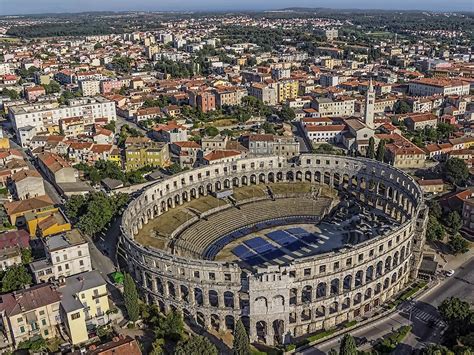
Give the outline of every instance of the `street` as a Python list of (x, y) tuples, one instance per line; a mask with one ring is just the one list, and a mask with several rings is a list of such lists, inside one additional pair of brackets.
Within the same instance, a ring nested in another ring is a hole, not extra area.
[(293, 122), (293, 133), (297, 140), (299, 141), (300, 145), (300, 152), (303, 153), (310, 153), (312, 150), (312, 146), (310, 141), (305, 134), (301, 124), (301, 122)]
[[(474, 258), (471, 258), (457, 269), (455, 275), (442, 281), (440, 285), (426, 293), (415, 302), (407, 302), (401, 306), (399, 310), (386, 318), (381, 319), (352, 332), (351, 335), (355, 337), (366, 337), (370, 343), (379, 339), (388, 333), (404, 325), (408, 325), (412, 323), (413, 328), (411, 332), (397, 348), (393, 354), (411, 354), (414, 349), (421, 349), (424, 343), (439, 341), (440, 335), (444, 324), (440, 318), (437, 308), (442, 301), (449, 297), (457, 297), (474, 304)], [(323, 354), (334, 348), (338, 349), (342, 336), (339, 336), (297, 353), (306, 355), (319, 354)], [(367, 345), (360, 348), (360, 350), (367, 350), (371, 345)]]

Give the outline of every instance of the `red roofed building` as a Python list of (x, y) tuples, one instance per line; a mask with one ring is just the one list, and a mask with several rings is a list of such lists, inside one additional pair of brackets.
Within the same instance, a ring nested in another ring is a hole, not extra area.
[(406, 117), (404, 121), (408, 129), (412, 130), (412, 131), (420, 129), (424, 129), (426, 127), (430, 127), (435, 128), (437, 127), (438, 119), (436, 115), (429, 113), (420, 113), (418, 114), (411, 114), (410, 116)]
[(37, 98), (41, 96), (46, 94), (46, 93), (45, 89), (41, 86), (33, 86), (35, 87), (30, 87), (25, 89), (26, 99), (29, 101), (36, 101)]
[(154, 127), (153, 130), (152, 137), (157, 140), (163, 142), (171, 143), (178, 142), (187, 141), (188, 137), (187, 136), (187, 130), (185, 126), (176, 123), (176, 121), (170, 121), (166, 124), (160, 124)]
[(231, 162), (241, 158), (243, 154), (239, 151), (229, 150), (214, 150), (204, 156), (203, 160), (203, 164), (205, 165), (209, 165), (228, 162)]
[(423, 150), (402, 136), (397, 134), (377, 134), (376, 136), (378, 139), (386, 141), (385, 150), (385, 157), (386, 161), (395, 167), (404, 169), (424, 167), (425, 164), (426, 154)]

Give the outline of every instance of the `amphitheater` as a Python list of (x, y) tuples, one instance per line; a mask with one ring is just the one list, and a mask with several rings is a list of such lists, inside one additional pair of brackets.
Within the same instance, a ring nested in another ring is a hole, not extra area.
[(366, 316), (400, 292), (411, 278), (416, 276), (421, 257), (427, 220), (427, 212), (419, 186), (409, 175), (386, 164), (367, 159), (328, 155), (303, 154), (289, 161), (282, 157), (272, 156), (244, 159), (206, 166), (172, 176), (149, 187), (128, 206), (122, 218), (122, 232), (119, 249), (147, 302), (157, 304), (163, 312), (173, 310), (181, 312), (187, 321), (200, 325), (215, 334), (225, 336), (233, 331), (236, 321), (240, 318), (248, 330), (251, 341), (274, 345)]

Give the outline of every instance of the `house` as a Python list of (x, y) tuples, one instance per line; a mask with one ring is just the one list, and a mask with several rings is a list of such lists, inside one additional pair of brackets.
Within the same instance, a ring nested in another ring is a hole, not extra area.
[(60, 314), (68, 335), (71, 340), (72, 344), (79, 344), (89, 340), (87, 327), (93, 325), (104, 325), (107, 320), (106, 312), (110, 309), (108, 297), (108, 292), (106, 287), (107, 283), (97, 270), (93, 270), (65, 278), (64, 281), (60, 281), (58, 291), (61, 295)]
[(136, 170), (146, 166), (161, 167), (169, 165), (169, 151), (168, 144), (161, 142), (155, 142), (146, 137), (128, 137), (125, 142), (125, 166), (127, 171)]
[(474, 197), (470, 197), (472, 198), (465, 199), (463, 203), (462, 218), (463, 224), (463, 228), (462, 230), (471, 236), (474, 236)]
[(345, 125), (323, 125), (317, 124), (315, 125), (311, 124), (309, 125), (305, 125), (304, 129), (307, 136), (312, 142), (317, 143), (336, 143), (341, 142), (343, 133), (345, 129)]
[(36, 213), (53, 210), (55, 209), (53, 202), (48, 195), (44, 195), (18, 201), (7, 202), (3, 204), (12, 225), (17, 225), (17, 223), (24, 224), (26, 223), (25, 215), (29, 212)]
[(255, 156), (266, 155), (275, 155), (288, 157), (292, 157), (299, 154), (300, 150), (300, 143), (292, 136), (288, 137), (269, 134), (251, 134), (242, 137), (242, 143), (244, 147), (248, 149), (248, 153)]
[(172, 156), (172, 160), (179, 164), (181, 168), (188, 167), (193, 167), (199, 157), (201, 150), (201, 146), (197, 142), (191, 141), (183, 141), (181, 142), (175, 142), (170, 145), (170, 152)]
[(3, 334), (8, 342), (16, 347), (20, 342), (28, 340), (35, 336), (40, 336), (45, 339), (53, 338), (60, 334), (58, 325), (61, 323), (60, 310), (61, 295), (53, 285), (49, 284), (42, 284), (11, 293), (0, 295), (0, 314)]
[(38, 155), (38, 164), (41, 170), (46, 174), (49, 179), (57, 184), (61, 183), (76, 182), (77, 173), (76, 169), (72, 168), (69, 163), (60, 156), (56, 154), (50, 153), (44, 153)]
[(16, 198), (21, 200), (39, 196), (46, 194), (44, 185), (44, 181), (41, 175), (35, 170), (22, 170), (12, 175), (11, 180), (12, 180)]
[(142, 353), (139, 345), (136, 340), (128, 336), (121, 335), (114, 337), (111, 341), (98, 345), (91, 345), (87, 351), (86, 350), (86, 355), (141, 355)]
[(225, 150), (229, 139), (228, 136), (222, 135), (224, 136), (218, 135), (217, 136), (211, 137), (203, 137), (201, 140), (201, 146), (203, 151), (206, 152), (214, 150)]
[(435, 195), (444, 191), (444, 181), (441, 179), (419, 179), (417, 181), (420, 186), (422, 190), (425, 194), (431, 194)]
[(439, 161), (444, 161), (452, 150), (453, 150), (453, 147), (451, 143), (443, 143), (441, 144), (428, 144), (428, 145), (424, 147), (425, 153), (426, 152), (429, 158)]
[(42, 96), (46, 94), (44, 87), (40, 86), (32, 86), (34, 87), (29, 87), (25, 89), (25, 95), (27, 100), (30, 101), (36, 101), (38, 97)]
[(439, 200), (439, 202), (444, 212), (448, 212), (455, 211), (461, 212), (463, 208), (464, 201), (470, 199), (474, 197), (474, 190), (471, 188), (469, 188), (461, 191), (457, 191), (443, 195)]
[(88, 244), (80, 232), (76, 228), (71, 230), (45, 238), (40, 238), (46, 256), (44, 259), (38, 260), (30, 264), (31, 269), (36, 283), (45, 282), (56, 279), (62, 276), (66, 277), (88, 271), (92, 270), (91, 262)]
[(188, 139), (187, 134), (187, 129), (182, 125), (176, 123), (176, 121), (170, 121), (165, 124), (159, 124), (153, 128), (152, 137), (157, 140), (162, 142), (171, 143), (185, 141)]
[(178, 106), (174, 105), (170, 105), (163, 108), (163, 112), (168, 116), (170, 117), (174, 117), (178, 116), (181, 112), (181, 108)]
[(421, 113), (417, 114), (413, 114), (405, 118), (404, 122), (408, 129), (412, 131), (419, 130), (421, 130), (427, 127), (435, 128), (437, 127), (438, 119), (436, 115), (429, 113)]
[(160, 107), (150, 107), (146, 108), (138, 109), (136, 113), (134, 115), (134, 119), (137, 123), (142, 121), (151, 120), (157, 118), (161, 116), (161, 111)]
[(37, 212), (30, 211), (25, 213), (24, 217), (26, 222), (27, 228), (31, 236), (45, 237), (59, 233), (71, 230), (71, 225), (69, 221), (61, 209), (57, 208), (52, 208), (41, 211), (35, 211)]
[(10, 266), (22, 264), (22, 250), (30, 248), (29, 242), (30, 238), (29, 234), (24, 230), (18, 230), (14, 231), (11, 231), (0, 234), (0, 265), (1, 269), (5, 271)]
[(228, 150), (215, 150), (206, 154), (203, 158), (203, 165), (209, 165), (221, 163), (230, 162), (240, 159), (242, 156), (240, 151)]
[(381, 140), (383, 139), (387, 142), (385, 146), (385, 161), (396, 167), (401, 169), (420, 168), (424, 167), (426, 154), (423, 150), (405, 138), (397, 134), (377, 134), (376, 137)]

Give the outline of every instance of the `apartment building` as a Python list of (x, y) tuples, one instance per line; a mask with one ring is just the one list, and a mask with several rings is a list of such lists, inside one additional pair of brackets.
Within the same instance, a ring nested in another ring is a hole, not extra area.
[(44, 181), (41, 175), (35, 170), (22, 170), (12, 175), (11, 179), (13, 184), (14, 189), (16, 198), (21, 200), (44, 195), (46, 194), (45, 192)]
[(410, 116), (406, 117), (404, 121), (408, 129), (412, 131), (419, 130), (421, 130), (427, 127), (437, 128), (438, 119), (436, 115), (429, 113), (420, 113), (418, 114), (411, 114)]
[(156, 139), (163, 142), (170, 143), (185, 141), (188, 139), (186, 126), (181, 125), (176, 123), (176, 121), (170, 121), (165, 124), (160, 124), (154, 127), (153, 130), (152, 136)]
[[(46, 102), (40, 102), (33, 104), (27, 104), (9, 107), (8, 112), (14, 128), (20, 137), (19, 131), (22, 127), (33, 128), (38, 132), (51, 129), (59, 131), (59, 120), (64, 118), (77, 117), (82, 117), (85, 124), (93, 124), (95, 119), (104, 118), (109, 121), (116, 119), (115, 103), (100, 96), (90, 98), (82, 98), (70, 100), (68, 105), (60, 106), (56, 103)], [(26, 141), (21, 140), (21, 145), (25, 147), (29, 144), (25, 137)]]
[(223, 87), (215, 89), (216, 105), (217, 107), (228, 106), (236, 106), (241, 105), (243, 96), (244, 98), (247, 94), (247, 91), (244, 89), (232, 87)]
[(287, 137), (268, 134), (250, 134), (252, 135), (242, 136), (242, 145), (247, 148), (250, 155), (258, 156), (263, 155), (275, 155), (287, 157), (292, 157), (299, 154), (300, 150), (300, 144), (293, 136)]
[(296, 98), (298, 95), (299, 84), (297, 80), (293, 80), (289, 79), (291, 80), (282, 80), (277, 83), (277, 90), (278, 102), (281, 103), (285, 102), (287, 100)]
[(264, 84), (258, 83), (253, 83), (248, 89), (249, 95), (254, 97), (263, 102), (264, 104), (272, 106), (276, 105), (278, 102), (277, 91), (276, 87)]
[(80, 80), (79, 83), (79, 88), (81, 91), (83, 96), (89, 97), (98, 95), (101, 91), (100, 86), (100, 81), (96, 80)]
[(214, 92), (208, 91), (195, 91), (191, 90), (188, 92), (189, 98), (189, 104), (204, 113), (216, 110), (216, 96)]
[(56, 154), (50, 153), (43, 153), (38, 155), (38, 164), (40, 169), (45, 173), (49, 180), (57, 184), (62, 183), (76, 182), (77, 172), (65, 159), (60, 156)]
[(45, 282), (52, 280), (57, 280), (61, 276), (66, 277), (88, 271), (92, 270), (91, 262), (88, 244), (77, 228), (72, 230), (41, 239), (46, 258), (34, 262), (29, 265), (31, 269), (36, 283)]
[(169, 153), (168, 144), (161, 142), (155, 142), (146, 137), (128, 137), (125, 142), (125, 166), (127, 171), (136, 170), (145, 166), (162, 167), (168, 165), (170, 160)]
[(456, 79), (425, 78), (422, 78), (409, 82), (409, 94), (416, 96), (424, 96), (441, 95), (445, 96), (450, 95), (469, 95), (470, 90), (470, 86), (469, 82)]
[(305, 125), (304, 129), (307, 136), (312, 142), (317, 143), (339, 143), (342, 139), (342, 135), (345, 129), (345, 125), (332, 125), (334, 124), (326, 125), (318, 124), (314, 125), (310, 124), (309, 125)]
[(314, 108), (319, 112), (320, 116), (332, 117), (337, 116), (350, 116), (354, 115), (355, 109), (355, 99), (349, 98), (342, 98), (334, 100), (330, 98), (316, 98), (313, 103)]

